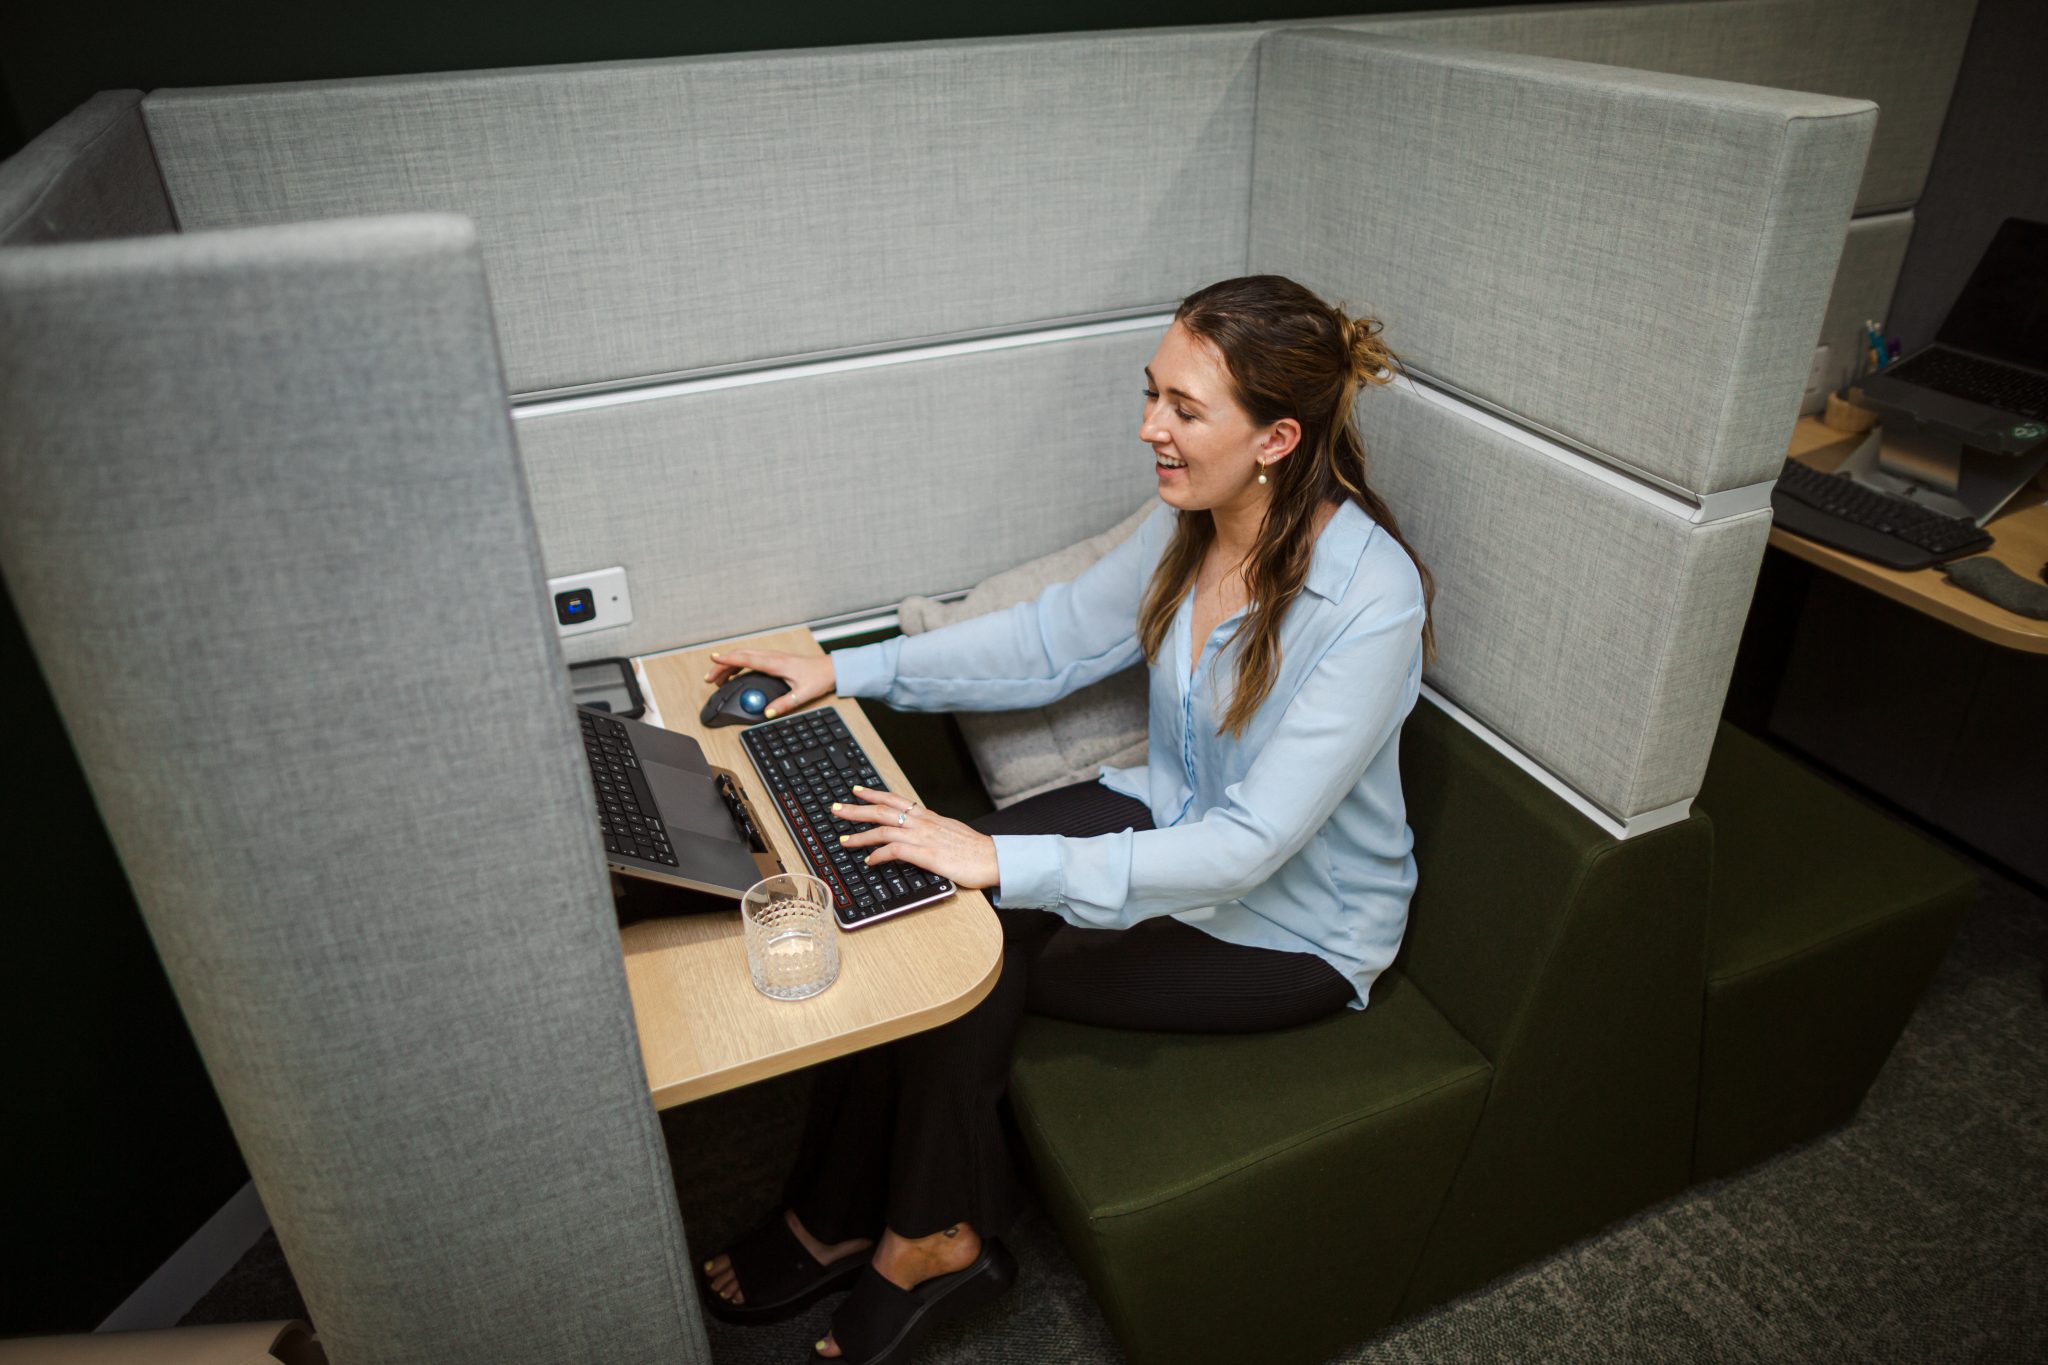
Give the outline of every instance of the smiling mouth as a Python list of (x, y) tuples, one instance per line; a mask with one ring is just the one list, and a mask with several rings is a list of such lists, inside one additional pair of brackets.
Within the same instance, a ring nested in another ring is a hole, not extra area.
[(1162, 468), (1186, 468), (1186, 462), (1155, 454), (1155, 463)]

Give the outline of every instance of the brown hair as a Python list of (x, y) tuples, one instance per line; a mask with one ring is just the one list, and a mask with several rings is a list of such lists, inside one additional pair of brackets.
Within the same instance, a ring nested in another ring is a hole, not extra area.
[[(1271, 493), (1245, 576), (1252, 604), (1228, 643), (1243, 641), (1234, 692), (1222, 728), (1240, 737), (1272, 688), (1280, 663), (1279, 624), (1308, 577), (1319, 507), (1350, 498), (1408, 553), (1421, 579), (1426, 609), (1433, 596), (1433, 579), (1384, 502), (1369, 486), (1364, 448), (1353, 421), (1352, 406), (1362, 384), (1386, 384), (1398, 373), (1399, 360), (1380, 338), (1381, 323), (1369, 318), (1353, 319), (1285, 276), (1263, 275), (1221, 281), (1186, 297), (1174, 316), (1179, 326), (1216, 346), (1236, 387), (1236, 398), (1258, 428), (1290, 416), (1301, 425), (1300, 440), (1289, 456), (1266, 467)], [(1156, 660), (1179, 604), (1190, 588), (1216, 533), (1210, 512), (1183, 513), (1150, 583), (1139, 616), (1139, 638), (1148, 662)], [(1426, 614), (1422, 635), (1425, 658), (1434, 660), (1433, 628)]]

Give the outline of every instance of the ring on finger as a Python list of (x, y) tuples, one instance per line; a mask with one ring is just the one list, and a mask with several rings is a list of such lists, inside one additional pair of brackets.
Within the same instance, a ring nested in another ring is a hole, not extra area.
[(911, 812), (907, 809), (898, 813), (899, 817), (897, 823), (899, 827), (906, 825), (908, 817)]

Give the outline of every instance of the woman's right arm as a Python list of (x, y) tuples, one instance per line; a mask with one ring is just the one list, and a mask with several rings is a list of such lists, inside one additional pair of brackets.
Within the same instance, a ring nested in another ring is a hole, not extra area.
[(838, 689), (843, 695), (875, 697), (898, 709), (936, 711), (1021, 709), (1045, 705), (1126, 668), (1142, 656), (1137, 636), (1137, 616), (1150, 575), (1174, 529), (1174, 511), (1162, 503), (1120, 544), (1070, 582), (1050, 585), (1035, 600), (958, 622), (921, 635), (904, 636), (834, 654)]
[(1136, 633), (1137, 613), (1153, 568), (1174, 528), (1174, 512), (1163, 503), (1125, 540), (1071, 582), (1048, 586), (1035, 600), (927, 632), (836, 652), (824, 658), (739, 649), (712, 655), (717, 667), (706, 681), (718, 683), (742, 666), (769, 672), (792, 684), (788, 699), (778, 700), (774, 715), (836, 690), (842, 695), (874, 697), (903, 710), (1003, 710), (1043, 706), (1127, 667), (1141, 656)]

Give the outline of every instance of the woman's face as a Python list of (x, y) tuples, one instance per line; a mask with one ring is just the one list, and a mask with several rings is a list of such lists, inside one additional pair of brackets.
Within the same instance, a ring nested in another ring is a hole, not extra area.
[(1267, 427), (1256, 427), (1235, 397), (1235, 388), (1221, 354), (1213, 344), (1175, 324), (1166, 333), (1146, 370), (1145, 402), (1139, 437), (1153, 449), (1161, 499), (1183, 511), (1231, 509), (1263, 498), (1268, 488), (1256, 484), (1261, 460), (1275, 461), (1292, 449), (1299, 426), (1288, 418)]

